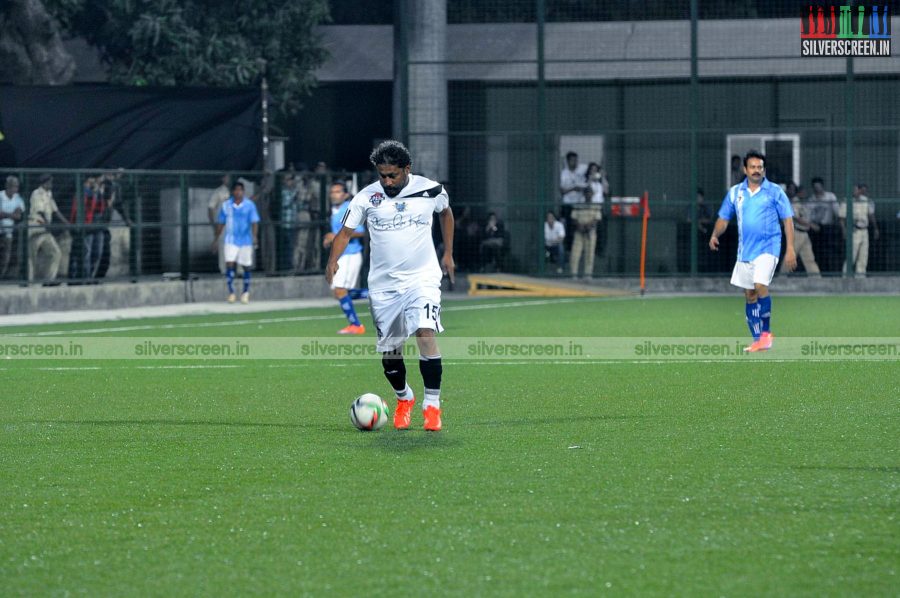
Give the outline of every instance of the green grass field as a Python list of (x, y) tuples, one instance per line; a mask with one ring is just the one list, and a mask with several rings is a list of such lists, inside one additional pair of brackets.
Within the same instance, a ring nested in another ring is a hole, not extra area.
[[(738, 360), (610, 361), (447, 359), (444, 368), (444, 431), (423, 433), (417, 408), (411, 431), (357, 432), (347, 420), (351, 398), (368, 390), (391, 396), (376, 360), (2, 360), (0, 463), (0, 577), (3, 595), (442, 595), (541, 596), (546, 595), (897, 596), (900, 577), (900, 360), (778, 360), (775, 351)], [(699, 298), (539, 301), (499, 299), (445, 302), (443, 319), (449, 337), (734, 337), (746, 335), (740, 296)], [(183, 337), (330, 337), (342, 323), (337, 309), (10, 328), (2, 334), (65, 332), (74, 336)], [(890, 297), (774, 297), (775, 335), (900, 337), (900, 299)], [(415, 360), (406, 360), (412, 386), (421, 397), (421, 380)]]

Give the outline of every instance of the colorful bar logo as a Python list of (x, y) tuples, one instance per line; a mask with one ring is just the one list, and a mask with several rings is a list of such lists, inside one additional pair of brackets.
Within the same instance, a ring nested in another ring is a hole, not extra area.
[(801, 11), (801, 57), (886, 57), (891, 55), (891, 23), (889, 5), (807, 5)]

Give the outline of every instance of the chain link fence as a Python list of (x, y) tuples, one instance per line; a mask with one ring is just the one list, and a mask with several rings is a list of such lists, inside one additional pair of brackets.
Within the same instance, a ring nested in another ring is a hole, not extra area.
[(259, 245), (255, 253), (254, 270), (269, 276), (322, 273), (326, 256), (321, 240), (329, 225), (330, 205), (327, 193), (332, 182), (344, 182), (351, 193), (371, 181), (371, 173), (325, 172), (281, 172), (274, 176), (258, 172), (212, 172), (25, 170), (3, 172), (6, 196), (21, 198), (20, 212), (11, 207), (2, 227), (3, 252), (0, 256), (0, 281), (7, 283), (88, 284), (108, 280), (138, 280), (146, 278), (183, 278), (224, 273), (221, 246), (212, 247), (219, 208), (230, 195), (230, 184), (237, 179), (244, 184), (246, 196), (253, 199), (260, 214)]
[[(798, 215), (806, 214), (797, 230), (806, 254), (797, 275), (883, 274), (900, 272), (900, 118), (897, 111), (899, 58), (802, 58), (800, 33), (808, 26), (808, 7), (792, 2), (659, 2), (589, 3), (558, 0), (486, 0), (482, 2), (406, 2), (397, 14), (402, 133), (423, 173), (447, 181), (458, 222), (456, 248), (462, 270), (511, 272), (556, 276), (632, 276), (638, 274), (641, 229), (635, 203), (646, 191), (651, 209), (646, 270), (650, 276), (680, 276), (730, 272), (738, 239), (733, 224), (717, 254), (708, 249), (709, 235), (725, 191), (743, 178), (739, 159), (751, 148), (767, 154), (767, 178), (796, 192)], [(565, 223), (564, 256), (545, 246), (545, 222), (549, 211)], [(856, 184), (866, 184), (867, 206), (846, 207), (863, 201)], [(868, 263), (857, 258), (866, 235)], [(813, 178), (824, 181), (822, 193), (813, 191)], [(445, 146), (446, 162), (432, 158)], [(840, 204), (853, 218), (841, 220)], [(565, 155), (576, 152), (571, 170)], [(438, 26), (444, 7), (446, 27)]]

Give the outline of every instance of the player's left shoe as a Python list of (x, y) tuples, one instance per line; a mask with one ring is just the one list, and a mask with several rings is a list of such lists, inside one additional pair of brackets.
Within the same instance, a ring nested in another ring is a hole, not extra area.
[(241, 295), (240, 299), (241, 303), (246, 304), (248, 304), (250, 299), (249, 292), (243, 292)]
[(365, 333), (365, 329), (364, 325), (349, 325), (342, 329), (338, 331), (338, 334), (360, 335)]
[(760, 345), (760, 339), (755, 339), (752, 343), (743, 349), (744, 352), (757, 352), (761, 350)]
[(424, 418), (424, 429), (427, 431), (440, 431), (442, 427), (441, 416), (441, 409), (432, 406), (426, 407), (423, 412)]

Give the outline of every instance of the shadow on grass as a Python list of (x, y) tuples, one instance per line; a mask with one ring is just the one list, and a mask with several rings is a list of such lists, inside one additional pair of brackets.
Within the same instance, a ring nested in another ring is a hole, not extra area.
[(436, 449), (443, 449), (460, 446), (462, 444), (460, 440), (444, 432), (426, 432), (422, 429), (398, 431), (390, 429), (372, 434), (372, 448), (394, 453), (405, 453), (423, 450)]

